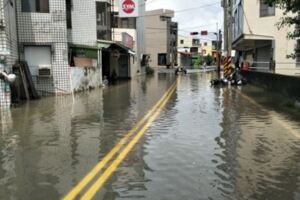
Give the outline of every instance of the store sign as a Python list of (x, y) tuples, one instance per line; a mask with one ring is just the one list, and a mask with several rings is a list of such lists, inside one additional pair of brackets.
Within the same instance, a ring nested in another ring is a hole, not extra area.
[(127, 33), (125, 32), (123, 32), (122, 35), (122, 41), (123, 45), (131, 49), (133, 49), (134, 45), (133, 37)]
[(138, 17), (138, 13), (139, 7), (138, 0), (119, 0), (119, 17), (134, 17)]

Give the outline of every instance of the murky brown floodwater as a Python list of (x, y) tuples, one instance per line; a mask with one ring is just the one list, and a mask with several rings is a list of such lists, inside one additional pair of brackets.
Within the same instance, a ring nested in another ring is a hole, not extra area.
[[(177, 90), (159, 117), (152, 125), (144, 137), (105, 186), (97, 195), (95, 199), (106, 200), (133, 200), (137, 199), (158, 200), (236, 199), (286, 200), (293, 199), (300, 199), (300, 118), (291, 114), (283, 114), (275, 102), (281, 100), (250, 86), (242, 88), (211, 88), (209, 84), (212, 74), (195, 74), (181, 77)], [(66, 97), (49, 98), (27, 104), (1, 116), (0, 154), (0, 199), (36, 200), (61, 199), (120, 139), (153, 105), (163, 94), (176, 78), (171, 75), (160, 75), (148, 79), (128, 82), (102, 90), (95, 90), (89, 93)]]

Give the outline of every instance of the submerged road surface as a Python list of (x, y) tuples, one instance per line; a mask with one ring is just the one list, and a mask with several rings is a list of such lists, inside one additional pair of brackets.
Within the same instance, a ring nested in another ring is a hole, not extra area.
[(293, 111), (285, 112), (285, 104), (280, 104), (282, 97), (270, 94), (252, 86), (225, 88), (211, 88), (209, 82), (214, 73), (204, 73), (176, 77), (171, 74), (160, 74), (150, 78), (137, 80), (73, 96), (50, 98), (35, 101), (1, 114), (0, 157), (0, 199), (32, 200), (79, 199), (118, 200), (208, 200), (226, 199), (233, 200), (285, 200), (300, 199), (300, 118)]

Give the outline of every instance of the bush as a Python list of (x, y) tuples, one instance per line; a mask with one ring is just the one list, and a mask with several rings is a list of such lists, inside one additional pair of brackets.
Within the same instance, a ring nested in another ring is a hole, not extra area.
[(147, 66), (146, 69), (146, 73), (147, 75), (151, 75), (154, 74), (154, 69), (149, 66)]

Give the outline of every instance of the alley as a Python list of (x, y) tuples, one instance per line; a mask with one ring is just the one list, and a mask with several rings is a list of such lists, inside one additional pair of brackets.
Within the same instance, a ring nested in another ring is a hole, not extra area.
[(215, 88), (210, 86), (210, 80), (216, 75), (213, 73), (202, 73), (176, 77), (172, 74), (157, 74), (153, 77), (141, 78), (109, 87), (71, 96), (50, 97), (37, 101), (32, 101), (9, 112), (2, 112), (1, 119), (0, 158), (0, 199), (36, 200), (57, 199), (67, 198), (68, 193), (98, 164), (105, 159), (107, 155), (147, 114), (160, 99), (165, 96), (153, 117), (144, 123), (122, 147), (107, 165), (79, 192), (77, 197), (83, 197), (108, 170), (122, 153), (136, 134), (142, 133), (137, 142), (125, 157), (95, 194), (94, 199), (107, 200), (132, 200), (136, 199), (159, 200), (237, 199), (267, 199), (278, 200), (300, 199), (300, 118), (292, 113), (282, 111), (275, 102), (279, 97), (268, 94), (252, 86)]

